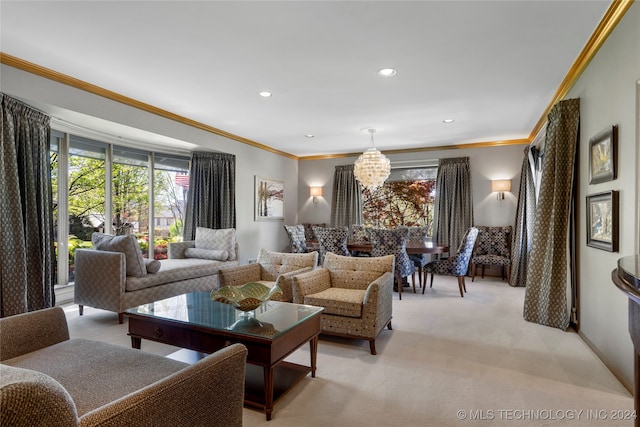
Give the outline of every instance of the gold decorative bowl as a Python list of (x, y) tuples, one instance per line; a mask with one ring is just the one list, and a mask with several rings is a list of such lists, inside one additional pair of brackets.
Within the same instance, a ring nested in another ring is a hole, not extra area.
[(282, 297), (282, 290), (277, 286), (271, 288), (260, 283), (254, 282), (250, 282), (240, 286), (225, 286), (217, 290), (211, 291), (211, 299), (220, 302), (231, 305), (235, 308), (242, 311), (251, 311), (256, 309), (263, 303), (269, 300), (278, 299)]

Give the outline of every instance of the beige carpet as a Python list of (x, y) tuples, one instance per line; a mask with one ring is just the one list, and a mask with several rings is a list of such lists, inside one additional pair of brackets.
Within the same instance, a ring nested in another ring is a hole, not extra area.
[[(377, 341), (378, 356), (369, 355), (367, 342), (320, 337), (317, 378), (313, 379), (308, 376), (276, 403), (273, 420), (267, 423), (264, 414), (252, 409), (244, 409), (244, 425), (249, 426), (465, 426), (633, 426), (628, 417), (633, 408), (633, 400), (629, 393), (576, 334), (527, 322), (522, 317), (524, 289), (511, 287), (497, 279), (467, 280), (468, 293), (460, 299), (455, 278), (436, 277), (434, 286), (423, 295), (404, 290), (402, 302), (394, 294), (393, 331), (383, 330)], [(86, 308), (84, 317), (79, 318), (76, 306), (66, 306), (72, 337), (84, 337), (130, 346), (126, 324), (118, 325), (115, 313)], [(143, 341), (142, 350), (164, 355), (177, 351), (175, 347)], [(289, 360), (307, 364), (309, 359), (308, 345), (291, 355)], [(613, 419), (617, 416), (627, 417), (626, 421)]]

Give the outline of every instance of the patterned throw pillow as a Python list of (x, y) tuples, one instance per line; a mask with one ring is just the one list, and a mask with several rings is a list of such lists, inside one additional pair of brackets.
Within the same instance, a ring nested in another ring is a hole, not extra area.
[(236, 240), (236, 231), (234, 228), (220, 229), (213, 229), (202, 227), (196, 227), (195, 248), (199, 249), (218, 250), (226, 250), (228, 253), (228, 261), (234, 261), (238, 258), (235, 250)]
[(307, 249), (305, 233), (304, 226), (300, 224), (296, 225), (283, 225), (288, 235), (291, 247), (291, 253), (306, 253)]
[(118, 252), (124, 253), (126, 262), (126, 276), (138, 277), (146, 275), (147, 271), (138, 242), (135, 236), (131, 234), (127, 235), (118, 236), (101, 233), (92, 233), (92, 243), (95, 250)]

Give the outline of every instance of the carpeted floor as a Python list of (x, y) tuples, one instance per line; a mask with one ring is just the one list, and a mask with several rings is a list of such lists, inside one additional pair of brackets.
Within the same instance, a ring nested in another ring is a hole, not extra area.
[[(494, 278), (467, 280), (468, 293), (460, 299), (455, 278), (436, 277), (434, 287), (422, 295), (405, 290), (401, 302), (394, 293), (393, 331), (383, 330), (376, 343), (378, 356), (370, 356), (368, 342), (321, 336), (318, 353), (318, 370), (316, 379), (306, 377), (276, 403), (273, 420), (267, 423), (263, 413), (252, 409), (244, 410), (244, 426), (439, 426), (632, 426), (633, 399), (629, 393), (576, 334), (527, 322), (522, 319), (524, 288), (511, 288), (506, 283)], [(83, 337), (129, 346), (126, 323), (118, 326), (115, 313), (86, 308), (83, 318), (78, 317), (77, 306), (65, 306), (72, 337)], [(143, 340), (142, 350), (164, 355), (174, 352), (177, 348)], [(287, 360), (308, 364), (308, 346), (304, 346)]]

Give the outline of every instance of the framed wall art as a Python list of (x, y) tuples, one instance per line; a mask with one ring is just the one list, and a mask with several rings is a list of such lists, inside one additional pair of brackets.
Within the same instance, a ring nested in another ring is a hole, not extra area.
[(284, 182), (266, 178), (255, 176), (255, 220), (284, 220)]
[(590, 180), (589, 184), (595, 184), (616, 179), (617, 159), (617, 126), (609, 126), (590, 139), (589, 144), (589, 166)]
[(611, 252), (617, 252), (619, 239), (619, 199), (618, 192), (614, 190), (586, 196), (587, 230), (587, 246), (589, 246)]

